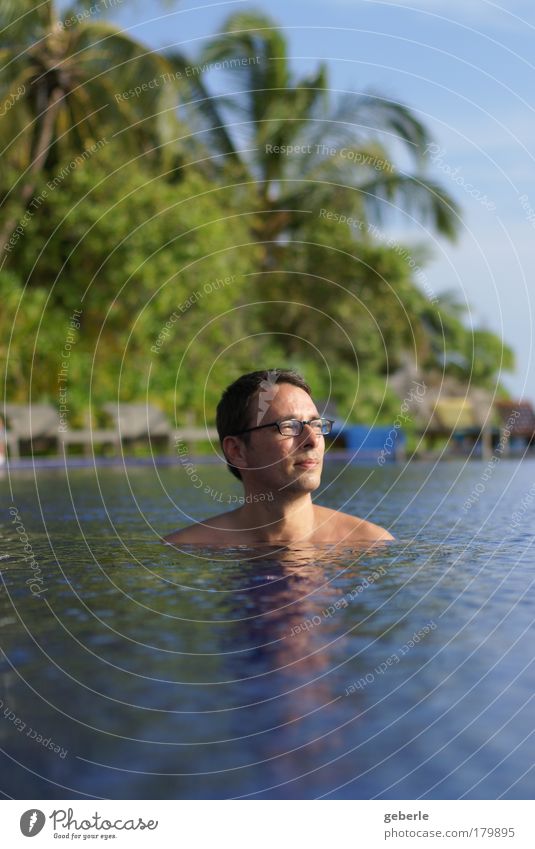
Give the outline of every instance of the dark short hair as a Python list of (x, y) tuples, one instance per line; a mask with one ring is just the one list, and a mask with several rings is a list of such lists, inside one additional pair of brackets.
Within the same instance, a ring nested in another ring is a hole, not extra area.
[[(311, 396), (311, 389), (302, 376), (294, 370), (280, 369), (267, 369), (249, 373), (241, 376), (225, 389), (217, 406), (216, 423), (221, 447), (225, 437), (238, 434), (249, 427), (254, 427), (256, 423), (251, 421), (251, 402), (258, 394), (264, 384), (283, 383), (288, 383), (304, 390), (307, 394)], [(227, 462), (228, 470), (241, 481), (241, 475), (238, 469), (231, 464)], [(246, 440), (250, 434), (244, 434), (242, 438)]]

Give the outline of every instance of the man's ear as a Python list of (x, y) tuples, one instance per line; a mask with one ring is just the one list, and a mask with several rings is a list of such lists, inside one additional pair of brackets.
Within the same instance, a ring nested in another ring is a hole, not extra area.
[(248, 464), (245, 457), (245, 443), (240, 437), (234, 436), (227, 436), (223, 438), (222, 446), (225, 457), (229, 463), (239, 469), (248, 468)]

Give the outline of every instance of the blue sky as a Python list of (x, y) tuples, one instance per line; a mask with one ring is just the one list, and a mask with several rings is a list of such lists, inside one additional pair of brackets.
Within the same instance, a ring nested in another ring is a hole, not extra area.
[(458, 299), (469, 304), (472, 323), (498, 332), (514, 348), (517, 360), (516, 374), (502, 378), (515, 397), (535, 400), (535, 366), (532, 351), (531, 273), (535, 239), (535, 122), (533, 93), (535, 86), (535, 5), (529, 0), (511, 0), (506, 8), (486, 0), (406, 0), (379, 2), (375, 0), (272, 0), (268, 3), (233, 2), (213, 3), (192, 0), (171, 4), (125, 0), (113, 11), (113, 20), (155, 48), (178, 44), (194, 57), (206, 38), (217, 32), (227, 15), (243, 8), (256, 8), (268, 13), (285, 30), (295, 71), (300, 74), (314, 69), (321, 60), (329, 66), (331, 88), (340, 91), (373, 91), (408, 104), (430, 129), (439, 148), (428, 169), (458, 201), (463, 211), (463, 229), (455, 246), (403, 218), (384, 231), (408, 244), (431, 246), (432, 258), (424, 270), (433, 292), (453, 291)]

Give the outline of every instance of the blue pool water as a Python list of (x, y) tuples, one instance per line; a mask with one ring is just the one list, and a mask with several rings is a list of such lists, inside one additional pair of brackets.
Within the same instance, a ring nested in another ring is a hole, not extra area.
[(535, 774), (534, 552), (535, 468), (531, 459), (519, 463), (502, 458), (484, 478), (485, 464), (456, 462), (378, 468), (327, 466), (318, 502), (369, 518), (392, 529), (396, 542), (369, 552), (341, 547), (180, 552), (159, 542), (157, 537), (186, 522), (179, 509), (196, 519), (221, 511), (239, 490), (223, 467), (199, 466), (203, 487), (196, 489), (182, 468), (116, 468), (15, 473), (2, 479), (0, 634), (0, 734), (1, 792), (15, 798), (150, 798), (532, 799)]

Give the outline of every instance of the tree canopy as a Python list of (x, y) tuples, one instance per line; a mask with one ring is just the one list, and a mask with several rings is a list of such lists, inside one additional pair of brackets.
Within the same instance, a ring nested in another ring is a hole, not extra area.
[[(320, 396), (331, 394), (352, 421), (391, 420), (399, 403), (387, 388), (387, 376), (410, 356), (424, 369), (437, 369), (481, 386), (493, 387), (502, 369), (513, 367), (512, 353), (496, 335), (483, 328), (470, 328), (454, 302), (429, 297), (419, 284), (414, 268), (424, 263), (424, 249), (384, 243), (375, 224), (388, 227), (388, 210), (394, 206), (452, 239), (460, 224), (459, 209), (443, 188), (426, 177), (421, 154), (431, 137), (410, 107), (366, 92), (333, 99), (325, 65), (302, 80), (293, 75), (285, 34), (263, 13), (234, 13), (198, 57), (153, 52), (109, 23), (71, 11), (60, 17), (53, 2), (38, 3), (2, 3), (0, 21), (4, 34), (0, 55), (1, 146), (0, 196), (3, 215), (0, 278), (0, 345), (8, 400), (47, 399), (57, 404), (57, 377), (73, 311), (80, 311), (68, 374), (70, 413), (76, 423), (111, 399), (150, 400), (164, 407), (179, 423), (190, 412), (200, 421), (211, 420), (220, 389), (241, 372), (264, 366), (291, 365), (304, 371)], [(410, 173), (396, 165), (396, 152), (408, 150), (414, 167)]]

